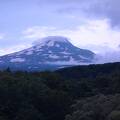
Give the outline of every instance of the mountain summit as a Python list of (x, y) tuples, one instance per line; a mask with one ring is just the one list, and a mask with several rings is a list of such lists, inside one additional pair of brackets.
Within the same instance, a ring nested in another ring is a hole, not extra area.
[(50, 36), (43, 38), (40, 40), (35, 42), (35, 44), (43, 45), (44, 44), (51, 44), (49, 43), (54, 44), (55, 42), (64, 43), (70, 43), (68, 39), (66, 37), (56, 36)]
[(0, 66), (1, 68), (5, 68), (10, 67), (11, 69), (18, 70), (47, 70), (56, 69), (62, 67), (74, 65), (87, 64), (91, 63), (93, 61), (94, 57), (95, 54), (92, 52), (88, 50), (78, 48), (71, 44), (67, 38), (59, 36), (50, 36), (45, 38), (44, 38), (39, 41), (35, 42), (34, 46), (30, 48), (23, 50), (19, 52), (14, 53), (0, 57)]

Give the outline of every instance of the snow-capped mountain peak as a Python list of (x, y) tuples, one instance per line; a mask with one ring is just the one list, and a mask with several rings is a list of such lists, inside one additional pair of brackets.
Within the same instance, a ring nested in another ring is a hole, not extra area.
[(88, 64), (92, 62), (94, 58), (94, 53), (88, 50), (78, 48), (71, 44), (67, 38), (58, 36), (51, 36), (44, 38), (36, 42), (33, 47), (11, 54), (0, 57), (0, 66), (6, 68), (6, 67), (10, 67), (14, 69), (33, 70), (39, 70), (44, 69), (49, 67), (47, 66), (54, 68), (62, 67), (64, 64), (64, 66), (73, 65)]
[(63, 44), (68, 43), (70, 44), (69, 40), (65, 37), (57, 36), (49, 36), (44, 38), (43, 38), (38, 41), (34, 42), (34, 45), (41, 46), (46, 46), (44, 45), (50, 46), (54, 46), (56, 42), (57, 43), (65, 43)]

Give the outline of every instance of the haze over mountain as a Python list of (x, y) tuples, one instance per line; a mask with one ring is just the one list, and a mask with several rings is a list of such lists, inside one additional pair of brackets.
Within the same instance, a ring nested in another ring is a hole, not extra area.
[(95, 54), (91, 51), (85, 49), (81, 49), (71, 44), (67, 38), (59, 36), (51, 36), (44, 38), (41, 40), (35, 43), (35, 44), (33, 47), (23, 50), (19, 52), (14, 53), (0, 57), (0, 66), (1, 68), (5, 68), (9, 67), (13, 69), (28, 70), (36, 70), (55, 69), (61, 67), (73, 65), (88, 64), (92, 63), (94, 59)]

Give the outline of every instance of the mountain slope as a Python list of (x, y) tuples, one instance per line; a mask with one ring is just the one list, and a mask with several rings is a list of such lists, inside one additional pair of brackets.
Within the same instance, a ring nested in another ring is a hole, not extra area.
[(85, 64), (91, 63), (93, 61), (94, 57), (95, 54), (92, 52), (88, 50), (81, 49), (74, 46), (69, 42), (67, 38), (63, 37), (55, 36), (50, 36), (45, 38), (44, 38), (38, 42), (36, 42), (34, 46), (30, 48), (11, 54), (0, 57), (0, 67), (3, 68), (9, 67), (13, 69), (24, 70), (41, 70), (52, 69), (56, 69), (60, 67), (72, 65)]

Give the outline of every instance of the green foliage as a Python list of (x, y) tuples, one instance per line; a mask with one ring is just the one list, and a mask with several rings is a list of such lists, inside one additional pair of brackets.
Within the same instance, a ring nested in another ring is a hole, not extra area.
[(120, 113), (119, 109), (120, 107), (120, 95), (118, 94), (116, 95), (109, 95), (105, 96), (103, 95), (99, 95), (92, 97), (91, 97), (77, 101), (77, 103), (71, 106), (73, 109), (73, 113), (70, 115), (68, 115), (66, 116), (66, 120), (120, 120)]
[(113, 63), (115, 64), (95, 65), (85, 66), (81, 66), (64, 69), (58, 71), (52, 72), (35, 72), (31, 73), (18, 71), (16, 72), (11, 72), (9, 68), (6, 70), (0, 72), (0, 120), (119, 120), (120, 111), (120, 63)]
[(112, 111), (108, 117), (108, 120), (120, 120), (120, 111)]
[[(64, 117), (68, 111), (69, 109), (69, 107), (72, 101), (68, 93), (62, 90), (61, 91), (54, 88), (54, 89), (49, 85), (48, 84), (45, 79), (48, 75), (46, 74), (45, 78), (39, 77), (39, 75), (35, 75), (34, 73), (27, 73), (19, 72), (13, 73), (6, 71), (0, 73), (0, 113), (3, 117), (3, 118), (7, 116), (8, 120), (51, 120), (55, 119), (59, 120), (64, 119)], [(53, 82), (53, 84), (56, 84), (56, 82)], [(57, 78), (55, 77), (53, 81)]]

